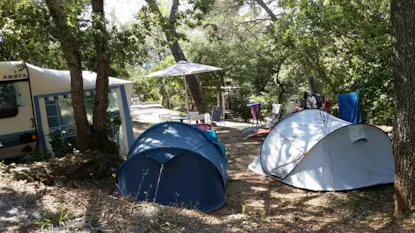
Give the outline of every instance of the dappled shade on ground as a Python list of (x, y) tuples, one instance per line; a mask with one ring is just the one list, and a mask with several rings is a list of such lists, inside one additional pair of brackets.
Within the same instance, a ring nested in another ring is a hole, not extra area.
[[(0, 229), (6, 232), (29, 232), (40, 232), (40, 227), (32, 223), (43, 219), (42, 210), (57, 213), (64, 207), (70, 213), (64, 227), (69, 232), (75, 231), (78, 227), (86, 232), (101, 230), (112, 230), (118, 232), (276, 232), (411, 232), (415, 227), (415, 218), (401, 220), (393, 218), (393, 186), (380, 186), (346, 192), (311, 192), (294, 188), (250, 172), (247, 167), (259, 152), (262, 138), (258, 137), (242, 142), (230, 138), (235, 129), (225, 128), (217, 131), (219, 137), (227, 148), (229, 181), (226, 187), (227, 202), (224, 207), (208, 215), (195, 211), (183, 210), (138, 202), (114, 195), (114, 180), (110, 177), (104, 181), (75, 182), (65, 187), (51, 187), (35, 182), (15, 181), (0, 175)], [(54, 232), (59, 232), (58, 227)]]

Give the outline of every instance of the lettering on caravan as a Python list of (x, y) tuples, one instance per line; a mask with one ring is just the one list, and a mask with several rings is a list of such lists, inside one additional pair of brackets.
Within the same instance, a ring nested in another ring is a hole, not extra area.
[(27, 78), (27, 75), (25, 74), (15, 74), (11, 75), (3, 75), (3, 80), (7, 80), (18, 79)]

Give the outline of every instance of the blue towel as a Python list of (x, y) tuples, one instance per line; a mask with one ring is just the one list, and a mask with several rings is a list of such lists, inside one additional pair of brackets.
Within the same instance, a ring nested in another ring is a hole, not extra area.
[(358, 92), (352, 92), (350, 93), (342, 94), (338, 95), (339, 113), (339, 118), (344, 120), (355, 124), (359, 123), (363, 123), (362, 122), (359, 103), (359, 96)]

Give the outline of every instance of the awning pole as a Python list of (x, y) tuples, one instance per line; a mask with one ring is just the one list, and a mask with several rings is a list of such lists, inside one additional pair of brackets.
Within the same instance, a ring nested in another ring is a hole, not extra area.
[(153, 203), (155, 203), (158, 191), (158, 189), (161, 177), (162, 172), (164, 169), (164, 164), (162, 164), (160, 170), (157, 184), (155, 194), (153, 199)]
[(185, 93), (186, 103), (186, 107), (188, 113), (189, 111), (189, 104), (188, 97), (187, 88), (187, 84), (185, 75), (183, 75), (184, 81)]

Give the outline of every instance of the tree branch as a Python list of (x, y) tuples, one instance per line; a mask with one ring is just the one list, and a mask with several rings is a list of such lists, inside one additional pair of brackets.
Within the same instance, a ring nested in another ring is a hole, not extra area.
[[(158, 21), (159, 23), (159, 21), (164, 19), (163, 15), (161, 13), (155, 0), (145, 0), (150, 8), (150, 9), (153, 13), (157, 15)], [(161, 25), (164, 30), (164, 28), (161, 24), (160, 27)]]
[(240, 22), (235, 25), (237, 27), (241, 25), (246, 24), (261, 22), (268, 21), (272, 21), (272, 19), (266, 18), (267, 19), (259, 18), (258, 19), (254, 19), (246, 21)]
[(278, 19), (277, 17), (273, 12), (263, 0), (255, 0), (267, 13), (270, 17), (272, 21), (277, 21)]

